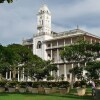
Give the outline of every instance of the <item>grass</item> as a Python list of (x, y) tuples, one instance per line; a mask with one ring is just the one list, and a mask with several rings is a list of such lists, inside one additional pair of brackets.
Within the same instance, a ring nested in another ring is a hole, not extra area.
[(80, 97), (75, 95), (67, 94), (69, 95), (61, 95), (57, 94), (47, 95), (41, 95), (37, 94), (39, 95), (35, 94), (11, 94), (5, 93), (3, 94), (4, 93), (0, 94), (0, 100), (92, 100), (92, 97), (88, 96), (84, 96)]
[[(84, 96), (78, 96), (71, 93), (75, 93), (76, 92), (74, 88), (73, 91), (72, 89), (70, 93), (66, 95), (56, 94), (51, 94), (47, 95), (43, 94), (27, 94), (23, 93), (25, 94), (15, 93), (16, 94), (12, 93), (11, 94), (9, 93), (1, 93), (0, 96), (0, 100), (93, 100), (93, 98), (92, 97), (88, 95)], [(89, 88), (87, 91), (87, 94), (89, 92), (90, 93), (91, 92)]]

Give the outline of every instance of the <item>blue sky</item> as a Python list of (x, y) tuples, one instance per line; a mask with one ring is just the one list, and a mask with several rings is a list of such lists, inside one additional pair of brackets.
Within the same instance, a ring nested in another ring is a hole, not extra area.
[[(78, 24), (80, 28), (81, 29), (87, 31), (95, 35), (96, 35), (100, 36), (100, 0), (45, 0), (45, 1), (49, 8), (52, 14), (52, 30), (58, 32), (67, 31), (73, 29), (75, 29)], [(44, 0), (13, 0), (15, 1), (11, 4), (7, 4), (6, 2), (2, 4), (0, 4), (0, 43), (4, 45), (7, 45), (13, 43), (22, 43), (22, 39), (31, 38), (33, 35), (37, 33), (37, 20), (36, 15), (38, 11), (42, 4), (42, 1)]]

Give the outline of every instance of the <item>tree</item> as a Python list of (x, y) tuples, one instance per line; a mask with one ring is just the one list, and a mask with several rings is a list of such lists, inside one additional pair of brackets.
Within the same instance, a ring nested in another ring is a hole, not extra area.
[(95, 61), (87, 63), (87, 66), (84, 68), (89, 72), (85, 74), (87, 75), (86, 76), (89, 78), (87, 79), (99, 79), (100, 77), (100, 61)]
[(4, 3), (4, 1), (8, 1), (6, 2), (11, 3), (14, 1), (12, 0), (0, 0), (0, 3)]
[(76, 75), (80, 76), (78, 74), (80, 73), (81, 75), (81, 73), (84, 69), (84, 68), (85, 63), (92, 62), (90, 61), (96, 60), (96, 58), (100, 57), (100, 51), (99, 53), (100, 49), (100, 44), (99, 43), (95, 43), (91, 44), (89, 42), (82, 40), (78, 40), (78, 42), (72, 45), (64, 47), (64, 51), (63, 49), (60, 54), (61, 54), (61, 58), (62, 58), (64, 62), (69, 61), (71, 63), (79, 63), (83, 65), (84, 66), (78, 66), (71, 69), (70, 71), (72, 74), (72, 84), (73, 86), (73, 82)]
[(75, 67), (69, 70), (69, 72), (73, 74), (73, 80), (74, 80), (76, 76), (78, 78), (76, 79), (81, 79), (82, 81), (83, 77), (83, 68), (81, 67), (75, 66)]
[[(14, 80), (16, 76), (16, 72), (19, 67), (22, 67), (20, 68), (22, 72), (23, 67), (27, 65), (28, 63), (32, 61), (32, 59), (33, 55), (31, 50), (21, 45), (17, 44), (11, 44), (10, 46), (9, 44), (7, 48), (11, 51), (12, 51), (13, 57), (12, 61), (13, 59), (13, 63), (11, 65), (10, 70), (12, 70), (13, 74), (13, 78)], [(20, 64), (25, 65), (23, 66), (19, 66)]]
[[(30, 76), (37, 79), (38, 80), (45, 78), (50, 75), (50, 71), (54, 71), (53, 70), (57, 71), (57, 67), (55, 65), (51, 64), (51, 61), (47, 61), (43, 60), (39, 57), (33, 54), (31, 50), (26, 47), (19, 44), (10, 44), (12, 45), (7, 45), (9, 46), (5, 47), (1, 45), (0, 46), (0, 72), (3, 76), (7, 71), (12, 71), (12, 76), (13, 74), (12, 79), (14, 79), (15, 81), (17, 71), (20, 70), (20, 72), (22, 72), (24, 68), (25, 74), (25, 76), (28, 77)], [(23, 66), (20, 66), (21, 65)]]
[(1, 78), (3, 74), (3, 77), (5, 72), (6, 74), (6, 72), (9, 68), (13, 61), (12, 62), (13, 55), (11, 54), (13, 54), (8, 48), (1, 45), (0, 46), (0, 68)]
[[(40, 58), (37, 60), (33, 61), (33, 63), (32, 63), (30, 68), (29, 69), (29, 70), (26, 69), (27, 72), (29, 72), (29, 75), (34, 78), (38, 80), (36, 81), (43, 80), (45, 78), (47, 78), (47, 76), (50, 76), (50, 71), (57, 71), (57, 67), (54, 65), (50, 63), (52, 62), (43, 60)], [(29, 66), (30, 66), (30, 65), (29, 64)]]

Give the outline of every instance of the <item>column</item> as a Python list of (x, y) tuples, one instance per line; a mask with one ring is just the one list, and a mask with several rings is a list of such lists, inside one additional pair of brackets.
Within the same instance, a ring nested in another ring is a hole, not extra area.
[(80, 63), (78, 63), (78, 67), (80, 67)]
[(11, 71), (10, 69), (10, 75), (9, 73), (10, 77), (9, 75), (9, 80), (11, 80)]
[[(52, 42), (51, 45), (51, 60), (53, 60), (52, 57), (53, 56), (52, 53)], [(50, 73), (51, 77), (53, 74), (52, 70)]]
[[(87, 71), (83, 69), (83, 76), (86, 77), (86, 75), (84, 75), (88, 72)], [(85, 61), (85, 68), (87, 64)]]
[(58, 46), (58, 40), (57, 42), (57, 48)]
[(84, 35), (84, 40), (85, 42), (86, 38)]
[(85, 61), (85, 68), (87, 64)]
[(50, 73), (51, 77), (53, 74), (52, 70)]
[(18, 69), (18, 82), (19, 80), (19, 67)]
[(92, 37), (90, 43), (92, 44)]
[(73, 42), (72, 37), (71, 39), (71, 45)]
[(59, 55), (58, 44), (58, 40), (57, 42), (57, 64), (59, 61)]
[(27, 81), (30, 81), (29, 70), (28, 71)]
[[(70, 81), (73, 81), (73, 76), (71, 72), (70, 77)], [(75, 67), (74, 66), (73, 62), (71, 65), (71, 68)]]
[(57, 47), (57, 63), (59, 63), (59, 51)]
[(23, 82), (24, 80), (24, 67), (23, 69)]
[(67, 79), (67, 75), (66, 70), (67, 70), (66, 65), (65, 63), (64, 66), (64, 78), (65, 82)]
[(57, 76), (59, 77), (60, 76), (59, 71), (59, 65), (57, 65), (58, 70), (57, 71)]
[(8, 72), (6, 72), (6, 81), (8, 78)]
[(52, 59), (52, 42), (51, 44), (51, 61)]
[(65, 45), (65, 38), (64, 40), (64, 47)]

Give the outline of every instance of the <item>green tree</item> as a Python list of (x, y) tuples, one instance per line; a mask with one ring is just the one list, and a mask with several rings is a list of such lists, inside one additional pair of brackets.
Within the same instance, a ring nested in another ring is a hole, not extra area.
[(11, 3), (14, 1), (12, 0), (0, 0), (0, 3), (4, 3), (4, 1), (8, 1), (6, 2)]
[(87, 63), (87, 66), (84, 68), (89, 72), (87, 73), (86, 74), (89, 80), (90, 79), (99, 79), (100, 77), (100, 61), (95, 61)]
[[(34, 78), (38, 80), (37, 81), (41, 80), (45, 78), (47, 78), (47, 76), (50, 76), (50, 71), (57, 71), (57, 67), (54, 65), (50, 63), (52, 62), (43, 60), (40, 58), (38, 59), (32, 62), (34, 63), (31, 64), (31, 68), (28, 68), (30, 69), (25, 71), (29, 72), (29, 75)], [(29, 66), (30, 66), (30, 65), (29, 64)]]
[[(33, 55), (31, 50), (21, 45), (17, 44), (11, 44), (10, 46), (9, 44), (7, 48), (11, 51), (12, 51), (13, 55), (13, 60), (12, 58), (13, 62), (11, 65), (10, 70), (12, 70), (13, 74), (13, 78), (14, 80), (16, 76), (16, 72), (19, 67), (23, 67), (19, 69), (23, 70), (21, 69), (26, 65), (28, 65), (26, 64), (32, 61), (32, 59)], [(21, 64), (25, 65), (23, 66), (18, 66)]]
[(97, 59), (100, 55), (100, 51), (99, 53), (100, 48), (100, 44), (98, 43), (94, 43), (92, 44), (88, 42), (83, 40), (79, 40), (79, 41), (72, 45), (64, 47), (64, 51), (63, 49), (60, 53), (61, 54), (61, 58), (62, 58), (64, 62), (69, 61), (71, 63), (79, 63), (84, 65), (82, 66), (78, 66), (74, 68), (73, 67), (70, 71), (72, 74), (72, 86), (73, 88), (73, 84), (75, 76), (78, 75), (78, 76), (81, 75), (82, 70), (83, 71), (85, 63), (92, 62), (90, 61), (96, 60), (96, 57)]
[(3, 74), (7, 71), (5, 70), (8, 70), (13, 61), (12, 60), (13, 56), (12, 53), (8, 48), (1, 45), (0, 46), (0, 70), (1, 76), (0, 74), (1, 77), (6, 75)]
[[(12, 45), (7, 45), (9, 46), (5, 47), (1, 45), (0, 46), (0, 70), (1, 68), (0, 72), (2, 76), (3, 75), (8, 71), (12, 71), (12, 76), (13, 74), (12, 79), (16, 80), (15, 79), (16, 77), (16, 73), (18, 70), (19, 68), (21, 73), (24, 67), (25, 73), (25, 75), (26, 77), (31, 76), (32, 78), (36, 78), (38, 80), (45, 78), (50, 75), (50, 71), (54, 71), (53, 70), (57, 71), (57, 67), (55, 65), (51, 64), (51, 61), (47, 61), (43, 60), (39, 57), (33, 54), (31, 50), (26, 47), (19, 44), (10, 44)], [(20, 66), (21, 65), (23, 66)]]

